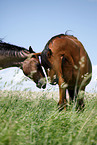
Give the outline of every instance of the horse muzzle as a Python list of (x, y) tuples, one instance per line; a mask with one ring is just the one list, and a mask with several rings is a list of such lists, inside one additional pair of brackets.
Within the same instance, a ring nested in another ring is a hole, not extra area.
[(46, 87), (46, 80), (47, 79), (43, 78), (41, 79), (40, 79), (36, 85), (38, 88), (42, 88), (45, 89)]
[(50, 83), (51, 85), (55, 85), (58, 84), (58, 78), (56, 77), (54, 78), (53, 79)]

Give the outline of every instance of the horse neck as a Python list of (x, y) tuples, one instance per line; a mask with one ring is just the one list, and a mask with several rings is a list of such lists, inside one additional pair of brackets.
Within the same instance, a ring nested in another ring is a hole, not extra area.
[(14, 51), (15, 52), (7, 51), (3, 53), (0, 51), (0, 68), (5, 69), (3, 68), (14, 67), (21, 67), (23, 63), (24, 60), (28, 57), (29, 53), (29, 51), (27, 50), (22, 50), (18, 52)]

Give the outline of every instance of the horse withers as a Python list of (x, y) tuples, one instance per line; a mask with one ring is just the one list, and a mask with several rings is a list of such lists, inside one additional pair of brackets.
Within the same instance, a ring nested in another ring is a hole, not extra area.
[[(48, 41), (44, 49), (41, 54), (41, 62), (44, 67), (48, 77), (50, 77), (51, 83), (52, 85), (58, 83), (59, 87), (59, 96), (60, 94), (59, 103), (58, 102), (60, 110), (61, 109), (65, 108), (66, 110), (66, 101), (67, 103), (66, 96), (66, 89), (68, 90), (71, 101), (72, 100), (77, 97), (79, 90), (83, 90), (84, 91), (87, 84), (89, 84), (90, 81), (92, 76), (92, 67), (91, 62), (88, 55), (81, 42), (75, 37), (71, 35), (60, 34), (53, 37)], [(82, 103), (79, 105), (83, 105), (83, 101), (82, 99), (81, 101)]]
[(27, 49), (26, 49), (22, 47), (14, 46), (16, 45), (11, 45), (11, 44), (0, 41), (0, 68), (5, 69), (3, 68), (14, 67), (20, 67), (23, 71), (25, 75), (29, 77), (36, 83), (37, 87), (41, 88), (45, 88), (46, 86), (45, 76), (42, 69), (41, 65), (39, 61), (39, 56), (38, 58), (39, 53), (35, 53), (30, 46), (28, 51)]

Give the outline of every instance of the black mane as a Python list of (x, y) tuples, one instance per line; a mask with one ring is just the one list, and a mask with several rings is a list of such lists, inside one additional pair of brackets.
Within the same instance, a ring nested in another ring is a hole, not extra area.
[(9, 51), (20, 51), (24, 50), (28, 51), (26, 48), (17, 46), (15, 45), (4, 42), (1, 40), (0, 41), (0, 50)]
[(47, 53), (49, 50), (48, 44), (42, 52), (41, 55), (41, 61), (43, 66), (47, 69), (47, 68), (51, 68), (51, 65), (49, 61), (48, 60)]
[[(21, 55), (25, 56), (25, 52), (26, 54), (33, 53), (31, 52), (25, 48), (24, 47), (20, 47), (15, 45), (4, 42), (1, 40), (0, 43), (0, 55), (7, 56), (12, 57), (10, 56), (21, 57)], [(32, 51), (34, 52), (33, 49)]]

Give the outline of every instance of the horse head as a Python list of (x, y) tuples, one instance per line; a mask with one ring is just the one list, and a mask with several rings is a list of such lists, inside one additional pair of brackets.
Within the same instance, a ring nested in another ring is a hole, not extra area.
[[(29, 54), (28, 58), (23, 62), (23, 66), (22, 66), (24, 74), (34, 81), (35, 82), (37, 87), (40, 88), (44, 88), (42, 89), (46, 88), (46, 81), (44, 73), (41, 65), (39, 61), (39, 55), (42, 53), (34, 53), (36, 52)], [(31, 47), (29, 49), (31, 52)]]
[(45, 88), (46, 86), (45, 76), (42, 69), (41, 65), (39, 61), (39, 57), (40, 53), (35, 53), (31, 47), (30, 45), (29, 50), (28, 50), (25, 48), (14, 45), (0, 41), (0, 68), (5, 69), (3, 68), (14, 67), (19, 67), (23, 70), (24, 74), (33, 80), (37, 85), (37, 87), (41, 88)]
[[(52, 53), (51, 49), (49, 49), (49, 47), (41, 53), (41, 59), (42, 65), (43, 65), (47, 75), (49, 83), (52, 85), (54, 85), (58, 84), (58, 78), (55, 71), (54, 72), (54, 68), (52, 68), (52, 66), (53, 60), (52, 62), (53, 52)], [(47, 53), (46, 54), (46, 55), (43, 54)], [(45, 51), (45, 52), (44, 53), (44, 51)]]

